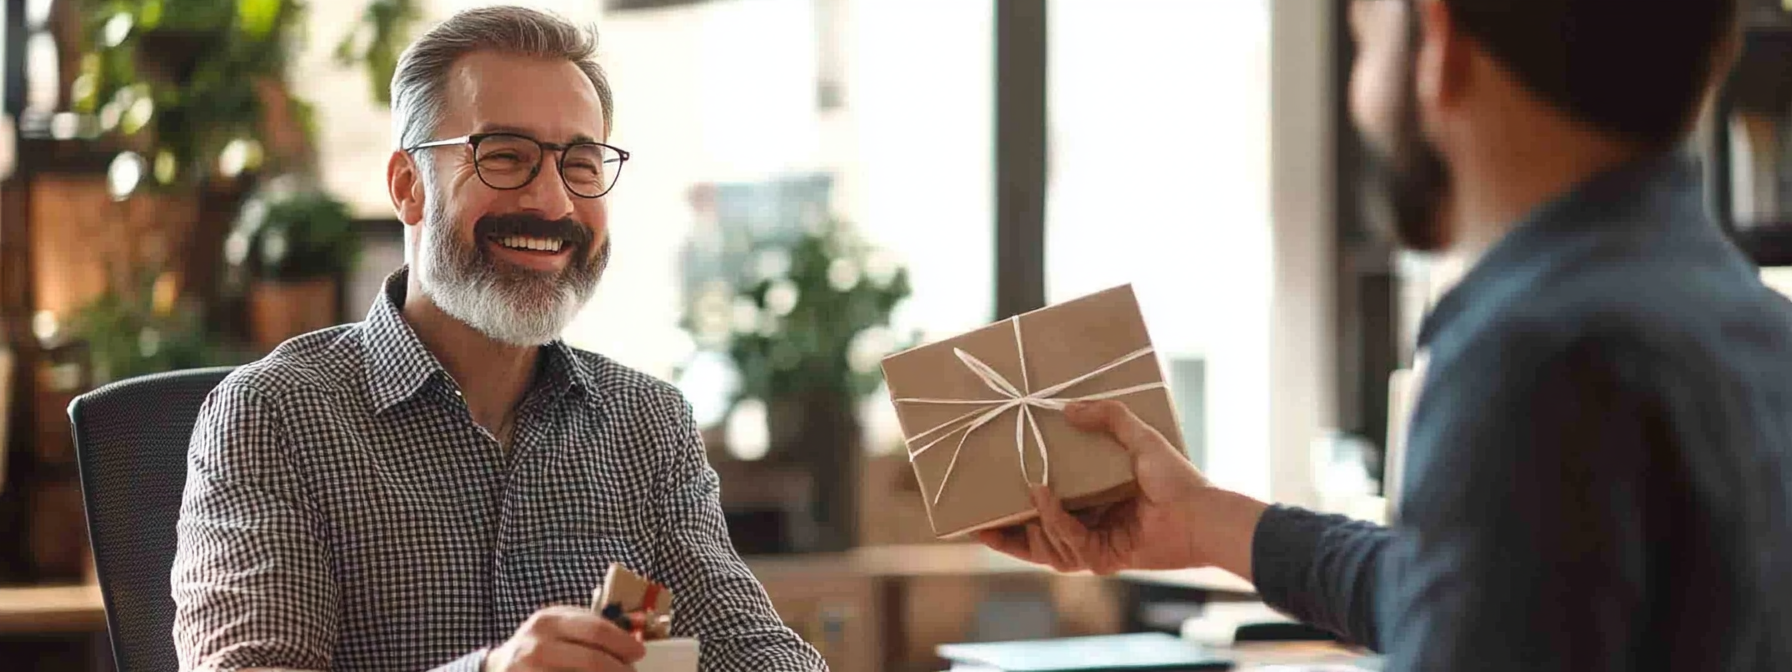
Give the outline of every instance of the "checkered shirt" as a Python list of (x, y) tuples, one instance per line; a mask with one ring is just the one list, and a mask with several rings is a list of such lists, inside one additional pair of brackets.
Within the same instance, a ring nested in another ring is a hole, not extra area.
[(301, 336), (229, 376), (205, 402), (192, 440), (171, 585), (177, 612), (173, 632), (183, 671), (266, 667), (343, 671), (479, 670), (486, 649), (503, 641), (535, 610), (553, 604), (587, 605), (614, 561), (666, 583), (675, 596), (674, 635), (700, 638), (704, 672), (825, 671), (817, 652), (781, 623), (762, 588), (729, 543), (718, 498), (718, 477), (708, 464), (687, 403), (671, 385), (559, 342), (545, 346), (534, 384), (519, 407), (512, 449), (507, 452), (474, 422), (456, 384), (401, 317), (406, 271), (390, 276), (365, 321)]

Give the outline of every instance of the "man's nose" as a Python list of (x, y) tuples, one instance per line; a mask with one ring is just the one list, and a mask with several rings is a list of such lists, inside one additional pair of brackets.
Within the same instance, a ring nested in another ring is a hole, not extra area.
[(522, 189), (519, 205), (522, 209), (532, 212), (548, 220), (557, 220), (570, 217), (574, 208), (573, 197), (567, 189), (560, 173), (556, 156), (550, 155), (543, 156), (541, 166), (535, 178)]

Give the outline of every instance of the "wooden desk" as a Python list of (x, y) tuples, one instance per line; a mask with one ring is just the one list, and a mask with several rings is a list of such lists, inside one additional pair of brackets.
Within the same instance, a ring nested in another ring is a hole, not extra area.
[(1364, 659), (1364, 654), (1357, 650), (1333, 643), (1313, 642), (1262, 642), (1242, 644), (1230, 647), (1215, 647), (1215, 652), (1232, 660), (1234, 665), (1230, 672), (1265, 672), (1278, 669), (1278, 666), (1305, 665), (1343, 665), (1367, 672), (1374, 672), (1380, 669), (1376, 663)]
[[(971, 542), (863, 547), (842, 553), (822, 555), (750, 557), (745, 560), (760, 578), (785, 574), (848, 573), (865, 576), (892, 577), (949, 576), (984, 576), (1004, 574), (1053, 573), (1049, 568), (1024, 562)], [(1131, 570), (1119, 572), (1116, 577), (1129, 581), (1248, 596), (1256, 594), (1254, 585), (1238, 576), (1217, 567), (1185, 570)], [(1085, 572), (1070, 576), (1091, 576)]]
[(748, 557), (746, 563), (762, 580), (768, 577), (834, 575), (844, 574), (882, 578), (908, 578), (928, 576), (984, 576), (998, 574), (1047, 573), (1049, 569), (1018, 560), (975, 544), (943, 543), (862, 547), (839, 553), (808, 555)]
[[(852, 651), (868, 645), (877, 655), (855, 654), (853, 663), (841, 659), (833, 665), (840, 672), (880, 669), (901, 670), (895, 663), (915, 660), (941, 637), (958, 636), (949, 624), (968, 616), (960, 609), (975, 606), (973, 601), (950, 600), (948, 604), (917, 605), (922, 594), (938, 595), (941, 585), (957, 581), (985, 583), (1032, 582), (1050, 586), (1062, 608), (1077, 609), (1085, 602), (1065, 595), (1115, 595), (1102, 586), (1103, 580), (1089, 573), (1059, 574), (1046, 567), (1027, 563), (969, 542), (861, 547), (834, 555), (748, 557), (745, 561), (771, 594), (778, 610), (788, 620), (805, 620), (805, 614), (826, 608), (848, 609), (872, 620), (876, 627), (869, 631), (846, 627)], [(1252, 599), (1255, 589), (1248, 581), (1219, 569), (1168, 571), (1128, 571), (1113, 577), (1123, 582), (1200, 590), (1228, 599)], [(932, 619), (916, 620), (916, 609), (944, 609)], [(1086, 613), (1084, 623), (1102, 623), (1104, 616)], [(1101, 629), (1122, 627), (1125, 621), (1115, 619)], [(1131, 597), (1118, 598), (1124, 612)]]
[(1256, 591), (1252, 583), (1223, 569), (1211, 568), (1175, 570), (1125, 571), (1119, 573), (1118, 577), (1125, 580), (1147, 584), (1195, 589), (1244, 597), (1254, 596)]
[[(748, 557), (745, 562), (773, 595), (780, 613), (797, 622), (834, 623), (839, 611), (858, 614), (857, 624), (848, 622), (843, 636), (862, 657), (863, 666), (843, 664), (843, 668), (876, 669), (881, 661), (893, 659), (907, 635), (903, 628), (912, 580), (938, 578), (1053, 577), (1050, 569), (1029, 564), (973, 544), (924, 544), (859, 548), (838, 554)], [(102, 595), (96, 586), (75, 585), (39, 587), (0, 587), (0, 635), (83, 633), (104, 633), (106, 625)], [(1158, 572), (1123, 572), (1119, 579), (1236, 594), (1251, 594), (1251, 584), (1219, 569)]]
[[(839, 553), (792, 556), (747, 557), (745, 562), (765, 587), (781, 617), (804, 633), (822, 652), (836, 672), (868, 672), (878, 670), (897, 672), (912, 669), (901, 663), (918, 655), (913, 648), (931, 649), (922, 643), (936, 641), (943, 634), (925, 631), (933, 624), (912, 620), (910, 612), (927, 599), (917, 595), (937, 594), (940, 585), (959, 581), (976, 582), (1008, 576), (1030, 581), (1049, 577), (1050, 571), (974, 545), (945, 543), (862, 547)], [(961, 605), (955, 599), (952, 605), (936, 605), (949, 611)], [(963, 614), (953, 614), (940, 620), (951, 621)], [(910, 625), (919, 625), (923, 631), (912, 631)]]
[(97, 586), (73, 585), (67, 586), (19, 587), (0, 587), (0, 635), (80, 633), (103, 633), (106, 629), (105, 611), (101, 592)]
[(1364, 660), (1364, 652), (1335, 643), (1317, 642), (1259, 642), (1241, 644), (1219, 649), (1221, 653), (1233, 659), (1236, 663), (1235, 672), (1246, 672), (1286, 665), (1351, 665), (1363, 670), (1379, 670), (1379, 666)]

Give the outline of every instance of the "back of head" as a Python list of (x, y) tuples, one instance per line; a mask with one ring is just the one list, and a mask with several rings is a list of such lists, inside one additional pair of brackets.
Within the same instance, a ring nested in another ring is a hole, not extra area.
[(1665, 149), (1681, 142), (1692, 127), (1710, 84), (1724, 65), (1725, 48), (1736, 38), (1738, 0), (1445, 0), (1456, 23), (1505, 66), (1529, 89), (1576, 120), (1616, 136), (1652, 149)]

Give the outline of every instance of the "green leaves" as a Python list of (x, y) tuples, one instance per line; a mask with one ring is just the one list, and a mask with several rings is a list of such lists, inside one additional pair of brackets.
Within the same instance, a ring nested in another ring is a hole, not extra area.
[[(735, 301), (725, 348), (742, 379), (736, 398), (772, 399), (821, 392), (857, 397), (873, 392), (881, 382), (880, 358), (913, 342), (898, 337), (889, 330), (891, 314), (910, 294), (908, 274), (885, 254), (860, 240), (845, 223), (829, 222), (786, 243), (761, 243), (753, 250), (760, 259), (778, 262), (758, 264), (735, 284)], [(685, 320), (687, 330), (715, 320), (698, 304)]]
[(360, 254), (360, 240), (346, 204), (324, 193), (307, 191), (268, 202), (257, 200), (245, 206), (242, 217), (226, 244), (245, 246), (240, 258), (227, 250), (228, 261), (245, 269), (256, 277), (283, 280), (300, 280), (337, 275), (354, 267)]
[(136, 376), (172, 370), (244, 363), (251, 358), (241, 348), (233, 347), (217, 334), (207, 331), (202, 314), (196, 305), (176, 302), (163, 286), (170, 281), (170, 276), (144, 272), (125, 286), (112, 286), (106, 292), (84, 306), (72, 317), (70, 328), (74, 335), (84, 342), (95, 385)]
[(421, 16), (414, 0), (370, 0), (363, 14), (361, 22), (342, 38), (335, 49), (335, 59), (338, 64), (346, 66), (363, 64), (368, 74), (372, 98), (384, 105), (391, 105), (389, 83), (395, 72), (398, 58), (409, 39), (410, 29)]
[(282, 11), (282, 0), (237, 0), (237, 9), (238, 27), (248, 39), (258, 41), (268, 39), (273, 32)]
[(260, 135), (263, 116), (262, 86), (286, 79), (285, 68), (296, 45), (303, 16), (301, 0), (83, 0), (85, 39), (76, 109), (99, 114), (103, 129), (129, 136), (145, 133), (143, 154), (174, 157), (171, 170), (156, 170), (159, 183), (192, 183), (206, 180), (217, 171), (219, 154), (232, 140)]

